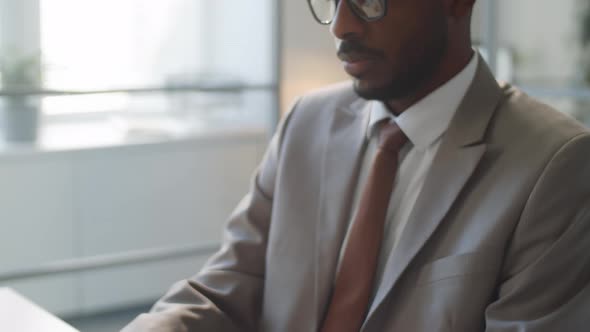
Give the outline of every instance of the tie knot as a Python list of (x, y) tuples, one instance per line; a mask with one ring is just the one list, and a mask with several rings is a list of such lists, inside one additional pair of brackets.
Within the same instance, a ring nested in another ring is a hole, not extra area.
[(380, 126), (379, 139), (379, 148), (385, 150), (392, 152), (397, 154), (402, 147), (407, 142), (408, 138), (400, 128), (395, 122), (385, 122)]

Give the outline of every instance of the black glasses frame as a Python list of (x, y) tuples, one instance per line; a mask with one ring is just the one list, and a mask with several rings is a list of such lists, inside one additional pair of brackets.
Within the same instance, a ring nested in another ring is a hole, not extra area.
[[(381, 0), (384, 8), (383, 14), (377, 17), (373, 18), (366, 18), (363, 13), (359, 11), (358, 7), (352, 4), (352, 0), (345, 0), (350, 8), (351, 8), (353, 13), (360, 19), (366, 22), (373, 22), (382, 19), (386, 14), (388, 10), (388, 2), (390, 1), (385, 0)], [(310, 10), (314, 18), (319, 24), (324, 25), (329, 25), (333, 22), (333, 17), (327, 21), (323, 21), (317, 17), (316, 13), (313, 8), (311, 1), (313, 0), (307, 0)], [(335, 0), (336, 10), (338, 10), (339, 0)]]

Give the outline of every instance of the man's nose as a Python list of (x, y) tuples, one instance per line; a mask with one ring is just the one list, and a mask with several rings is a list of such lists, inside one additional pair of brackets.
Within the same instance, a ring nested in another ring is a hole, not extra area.
[(347, 0), (339, 0), (336, 11), (330, 27), (331, 33), (337, 38), (341, 40), (345, 39), (349, 39), (353, 37), (361, 34), (364, 28), (364, 23), (358, 16), (354, 14), (352, 9), (349, 5)]

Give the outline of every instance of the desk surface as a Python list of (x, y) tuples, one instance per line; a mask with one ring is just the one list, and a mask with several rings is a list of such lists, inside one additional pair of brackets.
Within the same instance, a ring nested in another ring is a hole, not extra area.
[(13, 332), (80, 332), (75, 329), (11, 289), (7, 288), (0, 288), (0, 331)]

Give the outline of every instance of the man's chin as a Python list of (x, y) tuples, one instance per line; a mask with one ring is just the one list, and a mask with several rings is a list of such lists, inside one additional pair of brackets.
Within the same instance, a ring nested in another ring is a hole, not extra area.
[(362, 98), (368, 100), (388, 101), (407, 97), (415, 91), (416, 83), (409, 80), (396, 80), (385, 83), (376, 83), (361, 79), (354, 79), (354, 91)]
[(372, 85), (367, 82), (360, 79), (353, 79), (354, 84), (353, 85), (355, 93), (362, 98), (368, 100), (374, 100), (385, 101), (390, 99), (391, 91), (385, 86), (376, 86)]

